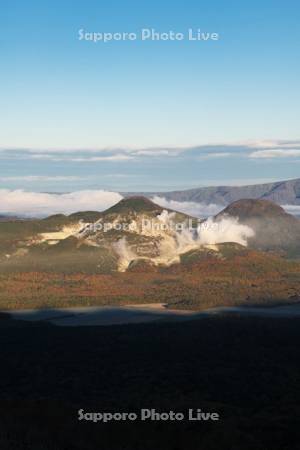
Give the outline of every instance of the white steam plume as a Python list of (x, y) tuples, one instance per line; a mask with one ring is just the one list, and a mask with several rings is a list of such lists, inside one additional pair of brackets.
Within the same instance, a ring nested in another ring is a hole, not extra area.
[(118, 270), (122, 272), (126, 270), (128, 267), (131, 261), (138, 258), (138, 256), (132, 251), (130, 247), (127, 243), (125, 237), (119, 240), (113, 245), (114, 249), (119, 257), (118, 266)]
[[(238, 218), (226, 218), (216, 221), (212, 218), (200, 223), (196, 229), (191, 229), (187, 226), (180, 231), (176, 231), (173, 220), (175, 215), (165, 210), (156, 218), (164, 225), (161, 232), (162, 239), (159, 248), (159, 256), (147, 259), (156, 264), (160, 264), (169, 265), (180, 261), (180, 255), (194, 249), (227, 242), (234, 242), (246, 246), (248, 239), (254, 236), (254, 231), (246, 225), (239, 224)], [(115, 249), (120, 258), (119, 265), (119, 270), (125, 271), (132, 259), (140, 259), (130, 248), (125, 239), (121, 239), (115, 247)], [(157, 236), (157, 228), (153, 236)]]
[(253, 237), (255, 233), (249, 226), (240, 224), (237, 218), (230, 217), (224, 218), (219, 221), (216, 221), (212, 218), (207, 219), (204, 223), (200, 225), (199, 230), (199, 235), (198, 240), (201, 245), (210, 245), (222, 243), (227, 242), (233, 242), (238, 243), (242, 245), (247, 246), (247, 242), (249, 238)]

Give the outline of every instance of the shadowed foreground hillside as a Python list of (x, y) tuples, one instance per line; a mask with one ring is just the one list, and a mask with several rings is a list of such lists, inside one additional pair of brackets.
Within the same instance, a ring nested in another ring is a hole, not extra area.
[[(1, 450), (154, 450), (299, 450), (300, 430), (299, 424), (300, 408), (299, 380), (300, 376), (300, 323), (298, 319), (223, 318), (219, 317), (182, 323), (79, 328), (67, 328), (42, 325), (34, 326), (4, 319), (0, 320), (0, 339), (2, 362), (0, 377), (0, 438)], [(142, 408), (154, 408), (159, 411), (185, 411), (189, 408), (200, 408), (204, 411), (218, 411), (221, 419), (217, 422), (153, 422), (79, 423), (77, 410), (82, 408), (86, 411), (138, 411)]]

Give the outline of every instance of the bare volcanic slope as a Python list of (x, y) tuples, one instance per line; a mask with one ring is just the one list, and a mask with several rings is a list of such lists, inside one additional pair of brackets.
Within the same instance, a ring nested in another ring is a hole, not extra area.
[[(284, 212), (281, 208), (268, 201), (248, 201), (236, 202), (204, 226), (204, 236), (195, 231), (173, 229), (172, 225), (180, 225), (191, 218), (183, 214), (161, 208), (147, 199), (138, 197), (123, 200), (103, 213), (80, 213), (70, 216), (53, 216), (43, 221), (25, 223), (22, 229), (9, 227), (10, 223), (0, 224), (0, 235), (5, 236), (7, 246), (0, 253), (0, 307), (10, 309), (17, 308), (58, 307), (80, 305), (107, 305), (141, 303), (165, 303), (173, 308), (198, 310), (213, 306), (298, 302), (300, 297), (300, 264), (277, 255), (252, 249), (231, 240), (231, 236), (237, 236), (255, 228), (257, 235), (247, 234), (252, 247), (264, 247), (269, 250), (282, 247), (285, 241), (277, 241), (278, 230), (271, 236), (269, 231), (262, 235), (268, 227), (278, 226), (282, 229), (288, 227), (293, 237), (298, 229), (298, 221)], [(224, 227), (223, 235), (214, 224)], [(217, 239), (210, 241), (215, 237), (211, 233), (217, 233)], [(264, 241), (270, 239), (268, 247)]]
[(283, 208), (273, 202), (266, 200), (243, 199), (232, 203), (216, 216), (214, 220), (220, 220), (226, 217), (233, 217), (238, 218), (239, 223), (250, 226), (256, 234), (248, 239), (248, 246), (259, 250), (270, 251), (281, 251), (289, 257), (300, 257), (300, 220), (292, 215), (285, 212)]
[(44, 219), (28, 220), (17, 221), (13, 220), (4, 222), (0, 222), (0, 263), (1, 271), (36, 270), (51, 270), (64, 271), (69, 272), (69, 266), (79, 270), (86, 265), (80, 263), (80, 254), (83, 250), (85, 257), (89, 254), (84, 247), (80, 250), (80, 243), (76, 237), (76, 235), (82, 227), (82, 223), (98, 220), (102, 213), (95, 211), (80, 212), (67, 216), (63, 214), (57, 214)]
[[(118, 271), (155, 271), (161, 267), (176, 264), (186, 265), (189, 261), (211, 259), (226, 259), (233, 254), (244, 254), (245, 245), (257, 250), (281, 251), (291, 258), (300, 255), (300, 221), (287, 213), (274, 203), (263, 200), (243, 200), (235, 202), (214, 218), (202, 223), (200, 229), (196, 219), (175, 211), (164, 209), (145, 197), (133, 197), (124, 199), (104, 212), (80, 212), (69, 216), (59, 215), (52, 216), (44, 220), (0, 223), (0, 267), (3, 272), (17, 272), (40, 271), (70, 273), (110, 273)], [(181, 228), (196, 224), (199, 228)], [(222, 225), (219, 230), (215, 227), (218, 223)]]
[(126, 269), (131, 261), (137, 258), (156, 258), (158, 263), (161, 253), (161, 244), (165, 243), (164, 253), (168, 253), (166, 249), (168, 243), (170, 247), (176, 245), (174, 231), (168, 229), (165, 222), (171, 219), (174, 224), (186, 221), (190, 218), (184, 214), (173, 211), (165, 210), (148, 199), (141, 197), (136, 197), (122, 200), (117, 204), (103, 212), (86, 212), (77, 213), (67, 216), (61, 214), (50, 217), (44, 220), (0, 223), (0, 263), (3, 270), (45, 270), (69, 272), (80, 271), (87, 273), (100, 273)]
[[(43, 220), (0, 223), (0, 265), (2, 271), (48, 271), (68, 273), (80, 272), (87, 273), (110, 273), (116, 271), (135, 270), (147, 267), (152, 272), (156, 266), (168, 266), (182, 262), (182, 255), (187, 253), (189, 261), (192, 252), (192, 258), (208, 259), (213, 251), (215, 256), (224, 257), (219, 244), (226, 243), (226, 255), (235, 249), (237, 243), (259, 250), (267, 250), (280, 251), (291, 257), (300, 255), (300, 221), (287, 213), (279, 206), (271, 202), (263, 200), (241, 200), (232, 204), (214, 218), (200, 223), (203, 227), (199, 229), (199, 224), (196, 219), (175, 211), (164, 209), (145, 197), (132, 197), (124, 199), (104, 212), (81, 212), (66, 216), (62, 214), (56, 215)], [(219, 223), (222, 225), (219, 230), (214, 226)], [(198, 227), (190, 229), (191, 224)]]
[(138, 259), (148, 259), (157, 264), (168, 264), (173, 262), (174, 256), (179, 262), (179, 257), (176, 252), (178, 233), (177, 235), (176, 226), (186, 224), (194, 219), (182, 213), (165, 209), (157, 205), (150, 200), (144, 197), (130, 197), (122, 200), (117, 204), (105, 211), (100, 219), (91, 226), (88, 226), (81, 231), (80, 236), (88, 245), (103, 246), (112, 250), (118, 256), (118, 269), (122, 271), (127, 269), (131, 262)]

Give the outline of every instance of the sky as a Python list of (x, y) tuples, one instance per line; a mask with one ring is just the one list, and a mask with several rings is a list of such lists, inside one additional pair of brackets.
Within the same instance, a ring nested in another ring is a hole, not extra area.
[[(34, 192), (71, 192), (83, 190), (151, 191), (181, 189), (205, 185), (250, 184), (299, 177), (300, 159), (299, 115), (300, 111), (300, 27), (300, 3), (295, 0), (256, 0), (245, 2), (234, 0), (141, 1), (129, 0), (96, 1), (62, 0), (2, 0), (0, 4), (0, 53), (1, 59), (0, 82), (0, 189), (21, 189)], [(79, 30), (89, 33), (136, 33), (136, 40), (97, 42), (79, 38)], [(153, 29), (160, 33), (183, 33), (184, 40), (140, 40), (141, 29)], [(218, 40), (190, 41), (187, 37), (189, 29), (218, 34)]]

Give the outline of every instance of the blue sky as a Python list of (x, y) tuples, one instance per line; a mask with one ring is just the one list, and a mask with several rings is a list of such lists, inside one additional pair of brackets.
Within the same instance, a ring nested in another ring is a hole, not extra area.
[[(81, 189), (164, 190), (210, 184), (239, 184), (298, 177), (300, 164), (299, 146), (300, 6), (298, 1), (256, 0), (245, 2), (229, 0), (146, 1), (114, 0), (110, 1), (2, 0), (0, 8), (1, 101), (0, 116), (0, 188), (20, 188), (38, 191), (61, 191)], [(78, 29), (93, 32), (139, 32), (143, 28), (153, 28), (161, 32), (173, 31), (186, 33), (189, 28), (219, 33), (220, 40), (207, 42), (174, 41), (90, 42), (78, 40)], [(270, 151), (260, 155), (252, 155), (256, 151)]]

